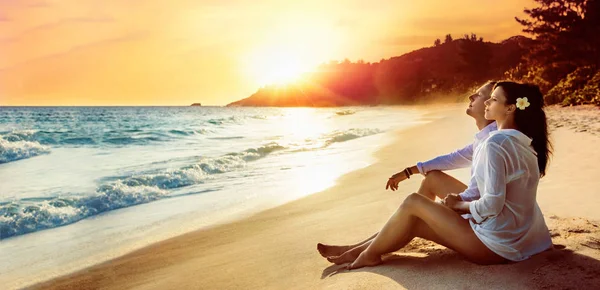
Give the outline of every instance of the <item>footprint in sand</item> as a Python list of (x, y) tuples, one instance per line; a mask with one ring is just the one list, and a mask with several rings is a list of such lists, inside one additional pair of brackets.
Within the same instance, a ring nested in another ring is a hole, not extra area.
[(600, 239), (595, 237), (588, 237), (588, 240), (580, 244), (582, 245), (596, 250), (600, 250)]
[(555, 249), (533, 257), (530, 265), (534, 268), (531, 288), (538, 289), (600, 289), (600, 222), (592, 221), (582, 218), (563, 218), (555, 216), (551, 216), (546, 220), (549, 227)]

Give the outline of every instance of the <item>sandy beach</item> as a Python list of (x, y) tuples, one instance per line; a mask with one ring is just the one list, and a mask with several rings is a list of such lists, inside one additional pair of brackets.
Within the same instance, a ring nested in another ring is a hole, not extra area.
[[(548, 109), (555, 152), (546, 177), (541, 180), (538, 192), (538, 202), (549, 226), (557, 249), (540, 254), (524, 262), (505, 265), (481, 266), (470, 263), (453, 251), (417, 238), (403, 250), (385, 257), (384, 264), (377, 267), (348, 271), (323, 259), (316, 250), (316, 243), (341, 244), (355, 243), (377, 232), (407, 195), (416, 191), (423, 178), (418, 175), (400, 184), (398, 192), (386, 191), (385, 184), (389, 176), (405, 167), (451, 151), (471, 142), (476, 129), (473, 120), (464, 113), (465, 104), (428, 108), (431, 122), (395, 132), (396, 142), (377, 151), (376, 156), (379, 161), (370, 166), (342, 176), (332, 188), (236, 222), (182, 235), (147, 247), (111, 261), (62, 277), (33, 286), (36, 289), (347, 289), (600, 289), (600, 184), (598, 164), (600, 160), (600, 138), (598, 128), (600, 111), (596, 107), (564, 108), (552, 107)], [(469, 169), (448, 172), (466, 184), (469, 177)]]

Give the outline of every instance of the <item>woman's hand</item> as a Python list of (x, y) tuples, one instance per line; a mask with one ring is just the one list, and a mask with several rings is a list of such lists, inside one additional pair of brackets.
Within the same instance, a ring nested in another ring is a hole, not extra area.
[(458, 202), (462, 201), (461, 197), (457, 194), (455, 194), (449, 193), (444, 199), (444, 204), (450, 208), (453, 209)]
[(388, 180), (386, 186), (386, 191), (388, 188), (391, 189), (393, 191), (397, 190), (399, 182), (400, 182), (404, 180), (408, 178), (407, 177), (404, 171), (402, 171), (395, 174), (391, 177)]
[(462, 200), (462, 198), (457, 194), (449, 194), (444, 198), (443, 202), (446, 206), (455, 211), (461, 213), (468, 213), (468, 210), (464, 207), (468, 208), (468, 204)]

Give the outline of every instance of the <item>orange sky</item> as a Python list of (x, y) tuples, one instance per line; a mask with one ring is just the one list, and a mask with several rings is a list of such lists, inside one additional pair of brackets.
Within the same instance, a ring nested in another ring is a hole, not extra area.
[(523, 15), (523, 7), (534, 7), (531, 0), (465, 0), (459, 1), (425, 0), (420, 1), (384, 0), (303, 0), (299, 1), (267, 0), (58, 0), (54, 1), (42, 0), (22, 1), (0, 0), (0, 105), (187, 105), (198, 101), (205, 105), (223, 105), (248, 96), (281, 72), (278, 67), (294, 67), (288, 73), (308, 69), (328, 60), (361, 59), (374, 62), (432, 44), (435, 39), (450, 32), (456, 38), (472, 31), (490, 41), (499, 41), (522, 32), (514, 17)]

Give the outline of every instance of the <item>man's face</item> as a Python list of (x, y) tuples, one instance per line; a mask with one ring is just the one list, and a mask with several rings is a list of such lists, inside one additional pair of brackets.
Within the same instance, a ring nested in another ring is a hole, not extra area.
[(477, 90), (471, 95), (469, 97), (469, 106), (466, 111), (467, 114), (473, 117), (484, 117), (485, 113), (485, 106), (484, 102), (488, 99), (490, 95), (491, 85), (484, 85)]

